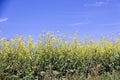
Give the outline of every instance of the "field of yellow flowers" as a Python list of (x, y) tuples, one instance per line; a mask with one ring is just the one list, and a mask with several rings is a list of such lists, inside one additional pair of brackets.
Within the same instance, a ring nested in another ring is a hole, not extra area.
[(7, 40), (4, 38), (0, 39), (0, 80), (120, 80), (120, 75), (119, 77), (120, 71), (120, 39), (118, 38), (113, 41), (110, 41), (105, 38), (97, 41), (92, 40), (80, 42), (79, 41), (76, 36), (73, 37), (73, 41), (71, 42), (66, 41), (61, 38), (59, 38), (53, 34), (49, 33), (44, 34), (44, 36), (41, 36), (40, 40), (33, 42), (33, 38), (32, 40), (31, 36), (27, 42), (23, 36), (17, 37), (13, 39)]

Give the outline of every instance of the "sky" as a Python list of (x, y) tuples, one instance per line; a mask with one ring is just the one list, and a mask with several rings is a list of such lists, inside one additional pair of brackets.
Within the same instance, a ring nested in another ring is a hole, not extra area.
[[(65, 33), (66, 35), (73, 36), (77, 31), (78, 37), (81, 37), (88, 36), (92, 36), (95, 38), (99, 38), (102, 34), (105, 35), (110, 35), (114, 33), (115, 35), (119, 35), (120, 33), (120, 0), (0, 0), (0, 37), (4, 37), (9, 38), (14, 37), (17, 35), (22, 35), (26, 37), (31, 36), (35, 39), (37, 39), (42, 32), (43, 31), (48, 31), (53, 32), (56, 34), (60, 34)], [(56, 32), (59, 31), (59, 33)]]

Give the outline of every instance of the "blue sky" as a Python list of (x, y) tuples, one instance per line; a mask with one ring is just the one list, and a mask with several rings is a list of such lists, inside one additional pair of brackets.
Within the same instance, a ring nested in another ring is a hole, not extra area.
[(5, 37), (9, 38), (13, 37), (17, 34), (19, 35), (23, 35), (27, 37), (30, 35), (34, 38), (37, 39), (38, 35), (44, 30), (44, 31), (48, 31), (55, 32), (60, 31), (60, 33), (65, 33), (70, 36), (71, 36), (76, 32), (78, 32), (79, 37), (90, 36), (92, 35), (94, 38), (98, 38), (102, 35), (101, 34), (107, 35), (111, 35), (113, 32), (116, 36), (117, 35), (120, 33), (120, 0), (5, 0), (0, 0), (0, 37)]

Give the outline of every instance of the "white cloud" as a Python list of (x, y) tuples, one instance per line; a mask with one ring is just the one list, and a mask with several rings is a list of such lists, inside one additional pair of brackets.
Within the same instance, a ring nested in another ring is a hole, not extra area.
[(7, 18), (0, 18), (0, 23), (3, 22), (7, 21), (9, 19)]
[(87, 3), (83, 5), (86, 7), (90, 7), (91, 6), (95, 7), (99, 7), (104, 5), (108, 3), (101, 1), (98, 2), (92, 3)]
[(79, 22), (77, 23), (69, 24), (69, 26), (79, 26), (80, 25), (87, 24), (89, 23)]
[(103, 25), (107, 25), (105, 26), (109, 25), (107, 26), (114, 25), (120, 25), (120, 22), (115, 22), (117, 23), (112, 23), (100, 24)]

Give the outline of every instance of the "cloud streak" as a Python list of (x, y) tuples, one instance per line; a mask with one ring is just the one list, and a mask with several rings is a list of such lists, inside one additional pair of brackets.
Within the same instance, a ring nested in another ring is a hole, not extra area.
[(0, 18), (0, 23), (4, 22), (8, 20), (8, 18)]
[(77, 23), (69, 24), (69, 26), (77, 26), (87, 24), (89, 23), (79, 22)]
[(104, 25), (120, 25), (120, 22), (115, 22), (117, 23), (111, 23), (101, 24)]
[(92, 3), (88, 3), (84, 4), (84, 7), (91, 7), (89, 6), (94, 7), (100, 7), (107, 4), (106, 2), (100, 1), (98, 2)]

